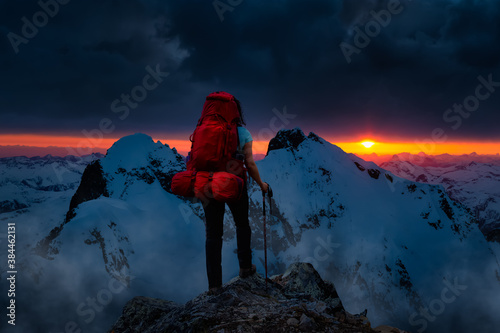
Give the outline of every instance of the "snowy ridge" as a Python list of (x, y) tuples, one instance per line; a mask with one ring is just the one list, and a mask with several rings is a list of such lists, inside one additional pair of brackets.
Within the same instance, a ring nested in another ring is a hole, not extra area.
[[(395, 315), (393, 319), (405, 317), (403, 313), (427, 304), (442, 286), (436, 283), (432, 286), (425, 285), (430, 281), (440, 281), (450, 273), (449, 268), (466, 258), (484, 261), (484, 257), (492, 259), (489, 250), (465, 208), (458, 205), (448, 198), (442, 187), (416, 183), (402, 179), (378, 167), (374, 164), (346, 154), (339, 148), (328, 143), (309, 139), (301, 143), (297, 149), (271, 151), (258, 167), (271, 184), (280, 184), (275, 190), (277, 203), (286, 218), (294, 228), (292, 235), (302, 235), (297, 247), (289, 249), (278, 258), (288, 263), (295, 259), (310, 258), (320, 273), (334, 282), (347, 309), (352, 306), (352, 312), (360, 311), (365, 300), (370, 299), (372, 306), (368, 308), (369, 312), (385, 317), (389, 312)], [(456, 254), (452, 257), (440, 251), (444, 248)], [(322, 250), (325, 243), (331, 246)], [(495, 271), (491, 271), (489, 276), (494, 277)], [(475, 244), (468, 247), (464, 243)], [(480, 250), (472, 250), (478, 245)], [(465, 280), (465, 269), (462, 273)]]
[[(481, 163), (472, 161), (468, 161), (453, 165), (443, 164), (440, 159), (429, 164), (432, 166), (424, 166), (417, 164), (407, 156), (396, 156), (389, 162), (383, 163), (381, 166), (404, 178), (420, 182), (443, 185), (446, 191), (451, 198), (463, 204), (471, 210), (481, 229), (487, 240), (500, 243), (500, 165), (491, 163)], [(432, 157), (427, 157), (427, 159), (432, 161)], [(498, 255), (500, 259), (500, 251)]]

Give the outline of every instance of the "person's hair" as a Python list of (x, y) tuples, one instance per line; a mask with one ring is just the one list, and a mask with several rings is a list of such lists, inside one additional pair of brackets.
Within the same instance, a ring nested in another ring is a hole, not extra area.
[(240, 101), (238, 99), (234, 98), (235, 103), (236, 103), (239, 114), (240, 120), (240, 124), (242, 125), (246, 125), (244, 118), (244, 117)]

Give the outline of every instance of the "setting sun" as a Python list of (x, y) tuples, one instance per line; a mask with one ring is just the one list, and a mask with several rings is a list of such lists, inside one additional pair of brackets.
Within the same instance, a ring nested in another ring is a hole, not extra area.
[(365, 148), (370, 148), (376, 143), (369, 141), (365, 141), (361, 143)]

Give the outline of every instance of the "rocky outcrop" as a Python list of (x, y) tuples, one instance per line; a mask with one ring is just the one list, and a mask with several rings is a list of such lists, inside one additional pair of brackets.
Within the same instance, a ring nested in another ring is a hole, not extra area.
[(106, 182), (103, 175), (102, 167), (99, 160), (95, 160), (87, 165), (83, 173), (81, 181), (79, 186), (71, 200), (69, 209), (66, 215), (64, 222), (60, 225), (53, 228), (47, 236), (39, 241), (34, 248), (35, 252), (36, 253), (45, 258), (52, 258), (53, 255), (58, 253), (58, 249), (51, 247), (51, 242), (58, 237), (64, 227), (64, 224), (68, 223), (75, 215), (75, 210), (81, 203), (99, 198), (101, 196), (109, 196), (106, 186)]
[(80, 184), (70, 203), (69, 211), (67, 213), (65, 223), (69, 222), (75, 215), (75, 210), (81, 203), (99, 198), (101, 196), (109, 196), (106, 186), (106, 182), (100, 162), (100, 160), (96, 160), (89, 164), (84, 170)]
[(21, 203), (14, 199), (14, 200), (11, 201), (9, 200), (0, 201), (0, 214), (15, 211), (21, 209), (27, 208), (28, 206), (27, 204)]
[(268, 146), (268, 150), (266, 156), (268, 155), (270, 151), (280, 149), (286, 149), (288, 148), (297, 150), (299, 145), (304, 141), (308, 139), (322, 143), (322, 139), (318, 137), (315, 133), (312, 132), (311, 131), (307, 137), (300, 128), (297, 128), (289, 130), (281, 130), (277, 133), (275, 137), (271, 139)]
[(228, 282), (216, 293), (204, 293), (183, 305), (168, 301), (144, 297), (135, 297), (127, 303), (121, 316), (109, 332), (118, 333), (151, 332), (381, 332), (371, 328), (365, 313), (357, 315), (352, 315), (346, 312), (333, 285), (323, 280), (311, 264), (305, 263), (296, 263), (289, 266), (284, 274), (271, 277), (268, 282), (258, 273), (246, 279), (237, 277)]
[[(368, 169), (368, 171), (369, 176), (375, 179), (379, 179), (379, 177), (381, 173), (381, 171), (377, 169)], [(359, 170), (363, 172), (363, 171), (367, 170), (367, 168), (366, 168), (359, 163), (355, 161), (354, 162), (354, 163)], [(391, 176), (388, 174), (386, 174), (386, 178), (390, 181), (392, 182), (393, 181)]]

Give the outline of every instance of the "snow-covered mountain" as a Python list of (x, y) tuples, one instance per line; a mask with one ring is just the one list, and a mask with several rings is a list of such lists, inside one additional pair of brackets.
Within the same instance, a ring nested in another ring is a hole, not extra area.
[[(60, 216), (53, 214), (57, 211), (61, 214), (65, 214), (69, 202), (80, 182), (83, 171), (89, 163), (102, 157), (101, 153), (79, 157), (72, 156), (62, 157), (56, 157), (48, 155), (43, 157), (12, 157), (0, 158), (0, 217), (5, 223), (22, 222), (27, 231), (25, 237), (18, 239), (18, 245), (23, 244), (29, 245), (38, 238), (42, 237), (55, 226), (60, 224)], [(0, 233), (5, 237), (3, 229)]]
[[(282, 274), (288, 265), (297, 261), (311, 262), (321, 275), (334, 283), (347, 311), (360, 314), (367, 307), (369, 320), (375, 325), (383, 323), (415, 331), (466, 331), (471, 327), (484, 332), (493, 332), (500, 293), (499, 264), (468, 210), (449, 198), (442, 186), (411, 182), (345, 152), (312, 133), (306, 137), (300, 129), (280, 131), (270, 143), (268, 154), (258, 165), (263, 179), (271, 184), (274, 190), (273, 217), (268, 219), (268, 263), (270, 274)], [(64, 331), (68, 325), (90, 332), (99, 332), (118, 316), (127, 299), (139, 295), (185, 302), (207, 289), (205, 268), (203, 210), (201, 204), (170, 194), (170, 180), (173, 175), (184, 168), (183, 157), (173, 149), (141, 133), (121, 138), (111, 147), (105, 157), (88, 165), (65, 214), (57, 214), (59, 224), (29, 248), (23, 255), (25, 299), (42, 301), (44, 308), (28, 307), (24, 323), (42, 321), (54, 332)], [(263, 271), (262, 193), (252, 181), (249, 186), (252, 245), (259, 273)], [(226, 211), (223, 253), (223, 281), (227, 282), (238, 273), (234, 222)]]
[[(394, 155), (392, 160), (381, 164), (382, 167), (403, 178), (419, 182), (443, 185), (448, 195), (453, 199), (463, 204), (471, 210), (487, 240), (500, 244), (500, 163), (496, 163), (490, 158), (490, 163), (481, 163), (473, 161), (465, 161), (453, 164), (441, 158), (435, 159), (429, 155), (422, 159), (413, 155)], [(500, 260), (500, 246), (492, 245), (497, 251)]]

